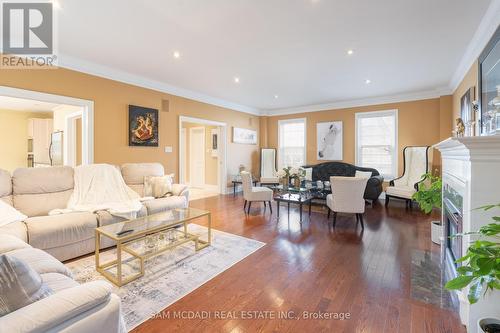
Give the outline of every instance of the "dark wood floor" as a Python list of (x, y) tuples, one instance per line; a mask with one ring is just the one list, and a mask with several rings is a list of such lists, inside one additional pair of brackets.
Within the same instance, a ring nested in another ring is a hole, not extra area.
[(403, 203), (392, 202), (387, 210), (381, 203), (367, 209), (365, 216), (365, 231), (361, 234), (361, 228), (355, 229), (355, 219), (345, 216), (339, 217), (334, 231), (330, 228), (331, 220), (327, 221), (326, 214), (316, 209), (308, 220), (307, 215), (301, 227), (298, 222), (298, 211), (291, 211), (289, 223), (283, 207), (280, 223), (276, 222), (276, 207), (274, 202), (272, 215), (255, 204), (249, 216), (243, 214), (243, 197), (228, 195), (192, 201), (192, 207), (208, 209), (213, 213), (213, 228), (265, 242), (265, 246), (169, 307), (164, 311), (209, 311), (252, 311), (256, 310), (275, 311), (293, 311), (297, 316), (304, 311), (350, 313), (350, 320), (260, 319), (151, 319), (137, 328), (135, 332), (355, 332), (465, 332), (456, 313), (412, 299), (410, 295), (411, 253), (413, 249), (440, 251), (430, 240), (430, 218), (415, 210), (411, 211), (405, 210)]

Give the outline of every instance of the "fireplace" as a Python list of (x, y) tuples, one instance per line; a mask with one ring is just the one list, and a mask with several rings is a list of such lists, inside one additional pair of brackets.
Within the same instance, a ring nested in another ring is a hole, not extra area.
[[(463, 256), (473, 238), (465, 233), (476, 231), (490, 221), (495, 212), (476, 209), (480, 207), (497, 202), (500, 195), (500, 180), (496, 176), (500, 166), (500, 136), (492, 136), (488, 137), (472, 137), (450, 138), (434, 146), (441, 152), (442, 161), (443, 195), (442, 223), (443, 228), (441, 252), (445, 268), (445, 280), (456, 277), (458, 266), (454, 261), (459, 257)], [(473, 305), (469, 304), (467, 297), (467, 289), (454, 292), (460, 303), (460, 318), (466, 326), (469, 333), (477, 333), (477, 323), (480, 318), (491, 316), (496, 317), (500, 311), (499, 292), (489, 293)], [(460, 237), (448, 237), (461, 232), (467, 235)]]

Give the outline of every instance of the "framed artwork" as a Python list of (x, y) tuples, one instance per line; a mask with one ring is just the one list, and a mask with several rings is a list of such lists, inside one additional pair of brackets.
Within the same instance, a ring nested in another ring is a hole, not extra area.
[(233, 142), (235, 143), (248, 144), (253, 144), (253, 145), (257, 144), (257, 132), (253, 130), (245, 129), (241, 128), (233, 127)]
[(131, 105), (129, 105), (129, 146), (143, 146), (158, 147), (159, 140), (158, 137), (158, 110), (154, 109)]
[(464, 94), (461, 98), (461, 114), (460, 116), (465, 124), (475, 121), (474, 116), (473, 105), (472, 103), (474, 99), (474, 94), (475, 90), (474, 87), (470, 87)]
[(317, 123), (317, 160), (326, 160), (335, 161), (343, 159), (343, 125), (342, 121), (336, 121), (332, 122), (325, 122)]

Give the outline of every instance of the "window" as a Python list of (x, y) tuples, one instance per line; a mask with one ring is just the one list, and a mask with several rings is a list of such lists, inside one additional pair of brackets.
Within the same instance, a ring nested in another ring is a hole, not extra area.
[(356, 165), (364, 167), (368, 167), (376, 169), (386, 179), (392, 179), (396, 177), (397, 171), (397, 128), (398, 124), (397, 117), (397, 110), (388, 110), (390, 111), (356, 113)]
[(278, 124), (279, 153), (278, 158), (278, 163), (280, 168), (289, 166), (296, 167), (304, 166), (306, 159), (306, 122), (305, 118), (298, 119), (280, 120)]

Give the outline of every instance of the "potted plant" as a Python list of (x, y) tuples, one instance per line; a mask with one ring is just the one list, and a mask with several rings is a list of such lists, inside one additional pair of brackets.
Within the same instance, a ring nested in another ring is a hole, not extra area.
[(290, 185), (290, 180), (293, 179), (294, 181), (294, 187), (300, 187), (300, 183), (301, 179), (305, 176), (305, 169), (301, 168), (291, 167), (286, 167), (277, 172), (277, 176), (282, 180), (283, 187), (286, 188)]
[[(476, 303), (484, 289), (483, 296), (488, 292), (492, 292), (500, 289), (500, 216), (493, 216), (493, 223), (485, 225), (475, 232), (466, 233), (465, 235), (476, 235), (477, 239), (471, 243), (465, 256), (459, 258), (456, 262), (462, 265), (457, 268), (458, 276), (447, 283), (445, 287), (450, 290), (461, 290), (469, 286), (467, 297), (470, 304)], [(484, 318), (479, 320), (478, 325), (483, 332), (500, 332), (500, 320), (493, 318)], [(500, 208), (500, 204), (484, 206), (478, 209), (489, 210), (495, 208)], [(462, 236), (465, 234), (459, 234), (454, 236)]]
[[(426, 214), (430, 214), (434, 208), (442, 208), (442, 178), (429, 173), (423, 175), (417, 191), (412, 197), (419, 205), (420, 209)], [(441, 221), (431, 221), (431, 241), (437, 244), (440, 244), (440, 238), (442, 235), (442, 225)]]
[(288, 188), (290, 180), (290, 167), (285, 167), (277, 172), (277, 176), (278, 176), (282, 183), (283, 188), (286, 189)]
[(305, 175), (305, 169), (301, 168), (290, 168), (290, 176), (293, 180), (294, 178), (294, 186), (295, 188), (299, 188), (301, 184), (301, 177), (302, 179)]

